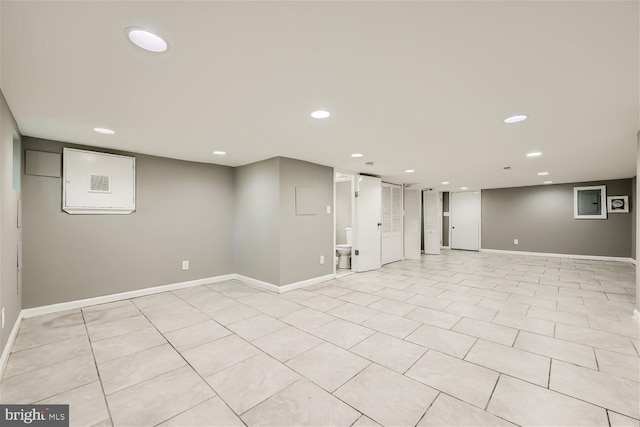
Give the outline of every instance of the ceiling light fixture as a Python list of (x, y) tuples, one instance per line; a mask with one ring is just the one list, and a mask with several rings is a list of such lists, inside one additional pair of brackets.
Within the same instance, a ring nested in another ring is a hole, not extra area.
[(160, 53), (165, 52), (168, 48), (168, 43), (161, 37), (149, 31), (139, 28), (128, 28), (126, 31), (129, 40), (137, 46), (145, 50), (155, 53)]
[(440, 184), (447, 185), (449, 184), (449, 181), (444, 181)]
[(363, 157), (363, 154), (359, 153), (355, 153), (351, 154), (351, 157), (355, 158), (359, 158)]
[(106, 128), (97, 127), (93, 129), (95, 132), (108, 135), (112, 135), (116, 133), (116, 132), (110, 129)]
[(542, 155), (542, 152), (530, 152), (532, 153), (527, 153), (526, 156), (529, 157), (537, 157)]
[(416, 171), (412, 169), (408, 169), (404, 171), (407, 173), (413, 173)]
[(544, 181), (544, 184), (551, 184), (554, 182), (552, 181)]
[(322, 110), (318, 110), (311, 113), (311, 117), (318, 119), (322, 119), (330, 117), (331, 114), (327, 111)]
[(513, 115), (515, 116), (506, 117), (508, 118), (504, 119), (504, 123), (511, 124), (520, 122), (525, 120), (529, 117), (526, 115)]
[(536, 175), (543, 176), (545, 176), (549, 174), (549, 172), (540, 172)]
[(226, 152), (224, 151), (213, 151), (213, 154), (216, 155), (221, 156), (226, 155)]

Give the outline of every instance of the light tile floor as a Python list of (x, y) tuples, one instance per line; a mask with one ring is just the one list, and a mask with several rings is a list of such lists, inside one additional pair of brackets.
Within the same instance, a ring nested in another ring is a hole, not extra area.
[(24, 319), (0, 385), (0, 403), (70, 403), (72, 425), (167, 426), (233, 425), (394, 426), (490, 425), (583, 426), (639, 426), (639, 324), (631, 317), (635, 299), (635, 267), (624, 263), (448, 251), (439, 256), (424, 256), (421, 261), (395, 262), (377, 271), (348, 275), (308, 288), (278, 295), (231, 281)]

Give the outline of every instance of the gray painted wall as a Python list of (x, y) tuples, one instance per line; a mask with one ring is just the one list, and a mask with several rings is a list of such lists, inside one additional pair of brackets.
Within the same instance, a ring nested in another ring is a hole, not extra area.
[[(636, 262), (636, 310), (640, 311), (640, 264)], [(637, 148), (636, 171), (636, 177), (640, 175), (640, 131), (638, 131), (637, 136)], [(638, 235), (638, 228), (636, 227), (635, 241), (636, 245), (636, 255), (640, 250), (640, 239)], [(640, 216), (640, 210), (635, 209), (635, 205), (631, 205), (631, 208), (636, 212), (633, 214), (636, 218), (636, 225), (638, 221), (638, 216)], [(636, 184), (636, 200), (640, 200), (638, 187)], [(634, 314), (640, 314), (639, 312)]]
[[(622, 214), (610, 214), (606, 220), (574, 220), (573, 215), (573, 187), (591, 185), (607, 185), (607, 195), (631, 195), (631, 179), (526, 187), (482, 190), (482, 248), (534, 252), (623, 257), (631, 257), (631, 217), (636, 213)], [(519, 245), (513, 245), (513, 239), (519, 239)]]
[(351, 196), (352, 188), (352, 181), (342, 181), (340, 182), (336, 182), (336, 204), (335, 208), (336, 218), (336, 244), (347, 244), (345, 228), (348, 227), (352, 227), (352, 200)]
[(636, 206), (637, 200), (636, 196), (637, 192), (637, 177), (632, 177), (631, 192), (629, 199), (630, 200), (631, 222), (631, 236), (632, 240), (631, 247), (631, 258), (636, 259), (636, 248), (637, 220)]
[(18, 213), (17, 204), (22, 194), (13, 190), (13, 143), (14, 135), (18, 134), (18, 127), (1, 90), (0, 92), (0, 243), (0, 307), (5, 307), (5, 326), (0, 332), (0, 353), (3, 351), (15, 323), (22, 308), (22, 301), (20, 293), (20, 279), (16, 266), (16, 261), (18, 254), (18, 245), (22, 237), (22, 229), (17, 229), (17, 217)]
[[(333, 169), (304, 161), (278, 157), (239, 167), (235, 169), (236, 213), (235, 221), (234, 262), (236, 273), (280, 286), (333, 273), (334, 249), (333, 245), (333, 214), (326, 214), (326, 205), (333, 205)], [(296, 187), (314, 188), (315, 215), (296, 215)], [(325, 255), (325, 264), (319, 264), (320, 255)]]
[[(24, 307), (26, 308), (233, 273), (232, 259), (234, 199), (233, 169), (228, 167), (175, 160), (136, 154), (137, 211), (129, 215), (68, 215), (61, 210), (61, 179), (23, 174), (24, 284)], [(24, 137), (23, 149), (37, 150), (61, 153), (64, 146), (100, 151), (95, 148)], [(183, 260), (190, 260), (190, 269), (182, 272), (181, 265)]]
[(279, 200), (280, 158), (274, 158), (235, 168), (235, 213), (233, 253), (235, 272), (252, 278), (274, 284), (278, 284), (280, 279), (280, 205)]
[[(280, 157), (280, 280), (277, 284), (284, 285), (333, 273), (335, 254), (333, 243), (333, 191), (334, 179), (333, 168), (298, 160)], [(296, 215), (296, 202), (295, 191), (296, 187), (314, 188), (317, 215)], [(320, 264), (320, 255), (325, 257), (325, 264)], [(331, 206), (331, 214), (327, 214), (326, 206)]]

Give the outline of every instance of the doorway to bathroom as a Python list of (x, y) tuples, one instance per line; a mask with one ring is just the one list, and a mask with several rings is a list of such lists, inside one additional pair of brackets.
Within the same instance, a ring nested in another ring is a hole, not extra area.
[(335, 255), (336, 277), (340, 277), (352, 273), (351, 264), (352, 246), (355, 194), (355, 177), (353, 174), (337, 172), (335, 176), (335, 239), (336, 251)]

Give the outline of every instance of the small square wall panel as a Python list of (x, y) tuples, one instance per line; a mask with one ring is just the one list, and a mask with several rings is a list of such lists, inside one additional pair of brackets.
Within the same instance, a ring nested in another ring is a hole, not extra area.
[(61, 156), (59, 153), (55, 153), (31, 150), (25, 150), (25, 174), (30, 175), (48, 177), (61, 178)]

